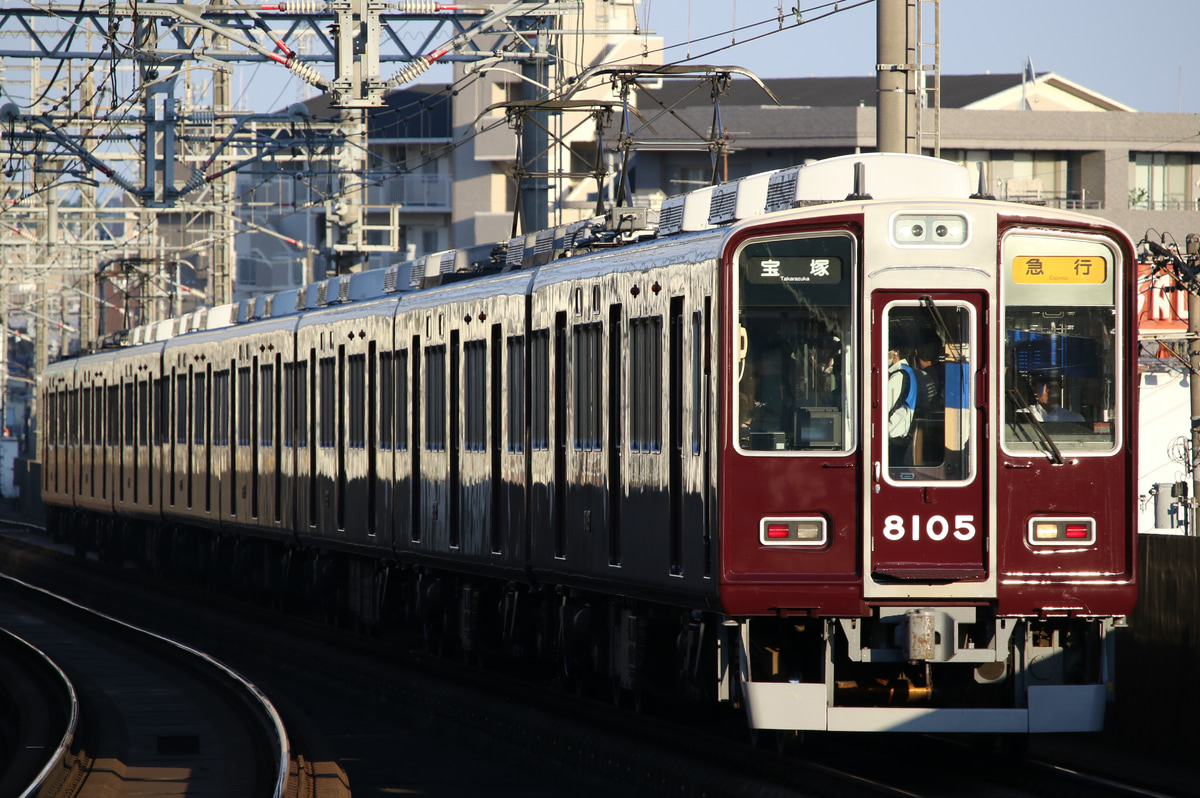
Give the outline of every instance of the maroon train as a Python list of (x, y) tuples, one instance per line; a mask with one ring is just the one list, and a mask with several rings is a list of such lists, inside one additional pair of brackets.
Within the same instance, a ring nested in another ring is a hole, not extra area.
[(965, 168), (921, 156), (856, 155), (758, 176), (667, 200), (655, 226), (633, 209), (476, 251), (453, 251), (135, 329), (126, 344), (52, 364), (41, 378), (45, 499), (53, 528), (84, 549), (306, 600), (374, 625), (399, 615), (420, 620), (431, 638), (472, 652), (505, 651), (636, 692), (667, 691), (741, 704), (753, 729), (1035, 732), (1100, 729), (1112, 678), (1111, 633), (1135, 602), (1135, 253), (1125, 233), (1094, 217), (973, 197)]

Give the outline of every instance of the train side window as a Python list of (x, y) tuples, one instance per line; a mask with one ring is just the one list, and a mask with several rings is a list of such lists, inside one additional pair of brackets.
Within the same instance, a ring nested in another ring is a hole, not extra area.
[(793, 237), (782, 237), (748, 242), (738, 251), (735, 299), (738, 308), (733, 344), (737, 353), (735, 402), (736, 440), (739, 450), (757, 452), (848, 451), (853, 448), (854, 406), (850, 379), (853, 370), (855, 240), (844, 233)]
[(660, 452), (662, 447), (662, 410), (663, 390), (662, 367), (662, 341), (663, 319), (661, 315), (631, 319), (629, 323), (629, 364), (630, 450), (640, 452)]
[[(129, 382), (124, 384), (124, 444), (132, 447), (135, 443), (135, 388), (133, 382)], [(67, 433), (66, 425), (64, 424), (62, 432)]]
[(309, 392), (308, 361), (303, 360), (296, 362), (295, 433), (297, 447), (303, 448), (308, 446), (308, 420)]
[(196, 372), (194, 375), (192, 411), (192, 428), (193, 442), (197, 445), (203, 445), (205, 441), (205, 420), (207, 400), (207, 390), (206, 374), (202, 372)]
[(70, 390), (65, 390), (60, 393), (59, 410), (60, 414), (59, 431), (59, 443), (64, 445), (68, 443), (69, 439), (70, 417)]
[(251, 398), (251, 367), (239, 367), (236, 391), (237, 415), (235, 432), (238, 446), (251, 446), (251, 417), (252, 413)]
[(70, 391), (70, 419), (69, 442), (72, 446), (77, 445), (79, 441), (79, 389), (74, 389)]
[(574, 446), (577, 451), (597, 451), (601, 449), (601, 436), (603, 328), (599, 323), (577, 324), (573, 330), (574, 344), (574, 374), (575, 378), (573, 418)]
[(366, 444), (365, 402), (366, 358), (365, 354), (353, 354), (348, 357), (348, 388), (346, 400), (349, 404), (347, 409), (348, 421), (348, 446), (353, 449), (364, 449)]
[(182, 374), (176, 376), (176, 444), (187, 444), (188, 405), (187, 382), (187, 376)]
[(393, 420), (395, 408), (394, 392), (395, 376), (393, 361), (393, 354), (389, 352), (382, 352), (379, 356), (379, 415), (378, 419), (379, 427), (379, 448), (387, 450), (393, 448)]
[[(158, 421), (157, 442), (162, 445), (170, 444), (171, 429), (170, 416), (170, 392), (171, 380), (170, 376), (162, 376), (156, 383), (156, 406), (158, 410)], [(99, 391), (97, 391), (97, 419), (99, 419), (100, 402)], [(97, 428), (96, 444), (100, 444), (98, 427)]]
[(486, 418), (487, 378), (487, 342), (483, 340), (465, 342), (464, 347), (464, 448), (468, 451), (485, 451), (487, 438)]
[(90, 387), (86, 387), (82, 389), (81, 408), (81, 428), (80, 432), (81, 440), (84, 445), (90, 445), (92, 441), (92, 396)]
[(119, 388), (117, 385), (111, 385), (106, 387), (106, 442), (108, 446), (116, 446), (120, 444)]
[(136, 389), (137, 393), (137, 433), (138, 445), (145, 446), (149, 444), (149, 427), (150, 419), (148, 381), (138, 380)]
[(336, 416), (336, 397), (337, 393), (336, 364), (335, 358), (331, 357), (320, 358), (318, 365), (319, 375), (320, 405), (319, 410), (319, 445), (323, 448), (329, 448), (335, 446), (337, 437)]
[(444, 451), (446, 446), (446, 345), (426, 347), (425, 354), (426, 363), (425, 398), (425, 449), (429, 451)]
[(408, 443), (408, 386), (409, 374), (407, 349), (396, 352), (395, 361), (395, 445), (398, 450), (406, 450)]
[(550, 336), (549, 329), (541, 329), (532, 332), (530, 357), (531, 413), (530, 425), (531, 445), (532, 450), (549, 450), (549, 348)]
[(525, 342), (523, 336), (510, 336), (507, 342), (506, 398), (507, 404), (506, 423), (507, 427), (506, 446), (508, 453), (520, 453), (524, 451), (525, 420)]
[(282, 446), (290, 448), (295, 444), (295, 394), (296, 390), (295, 379), (295, 363), (283, 363), (282, 368), (283, 383), (282, 388)]
[(45, 416), (47, 420), (46, 441), (50, 444), (57, 444), (57, 431), (58, 427), (57, 404), (57, 393), (53, 391), (47, 391), (45, 403)]
[(218, 446), (227, 446), (229, 434), (229, 370), (221, 370), (214, 373), (213, 378), (213, 395), (212, 438), (213, 443)]
[(274, 371), (273, 364), (260, 365), (260, 446), (273, 446), (274, 418)]

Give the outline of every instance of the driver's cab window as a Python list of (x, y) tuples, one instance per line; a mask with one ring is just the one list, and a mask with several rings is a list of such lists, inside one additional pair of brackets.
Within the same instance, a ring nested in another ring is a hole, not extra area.
[(853, 448), (852, 393), (847, 377), (854, 360), (851, 354), (854, 241), (845, 234), (756, 240), (742, 246), (737, 257), (735, 344), (737, 348), (734, 401), (737, 423), (735, 441), (740, 450), (751, 453), (847, 450)]

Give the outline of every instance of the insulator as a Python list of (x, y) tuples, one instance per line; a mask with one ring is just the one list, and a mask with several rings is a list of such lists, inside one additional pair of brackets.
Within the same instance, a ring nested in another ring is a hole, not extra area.
[(297, 59), (292, 59), (287, 64), (288, 69), (310, 85), (321, 87), (324, 81), (323, 76), (312, 67)]
[(392, 9), (399, 13), (412, 15), (429, 14), (433, 14), (437, 12), (442, 4), (434, 0), (396, 0), (389, 4)]
[(191, 121), (196, 124), (207, 125), (215, 124), (216, 118), (216, 113), (210, 110), (195, 111), (191, 116)]
[(328, 4), (327, 0), (286, 0), (286, 2), (279, 3), (279, 11), (287, 13), (292, 13), (309, 14), (318, 13), (327, 10)]
[(406, 84), (410, 82), (429, 69), (432, 64), (432, 60), (427, 56), (422, 56), (409, 64), (389, 80), (389, 86), (398, 86)]

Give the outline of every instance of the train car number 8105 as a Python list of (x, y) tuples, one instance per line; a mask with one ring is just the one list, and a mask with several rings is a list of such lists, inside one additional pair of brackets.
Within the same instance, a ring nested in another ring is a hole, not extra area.
[[(911, 525), (906, 527), (902, 515), (889, 515), (884, 519), (883, 535), (889, 540), (898, 541), (911, 534), (912, 540), (916, 541), (920, 539), (922, 527), (926, 536), (935, 541), (945, 540), (951, 532), (951, 523), (945, 516), (935, 515), (929, 518), (922, 525), (920, 516), (916, 515), (911, 516)], [(960, 541), (970, 541), (976, 534), (975, 519), (974, 515), (955, 515), (954, 520), (953, 536)]]

